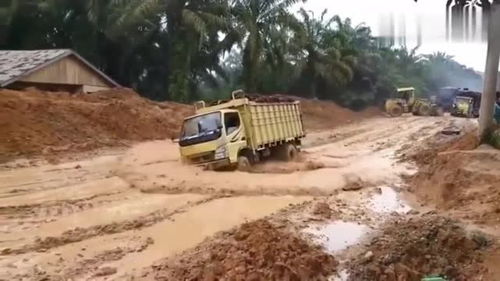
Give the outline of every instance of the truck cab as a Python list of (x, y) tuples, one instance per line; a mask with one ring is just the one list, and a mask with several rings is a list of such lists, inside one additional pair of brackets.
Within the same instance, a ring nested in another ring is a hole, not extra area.
[(473, 98), (469, 97), (461, 96), (457, 96), (455, 99), (453, 106), (452, 115), (454, 116), (463, 117), (467, 117), (469, 118), (474, 117), (473, 108), (474, 101)]
[(238, 110), (224, 109), (199, 114), (185, 119), (182, 129), (181, 136), (179, 140), (180, 150), (183, 162), (190, 164), (197, 164), (223, 166), (237, 162), (237, 153), (240, 148), (246, 146), (245, 128)]

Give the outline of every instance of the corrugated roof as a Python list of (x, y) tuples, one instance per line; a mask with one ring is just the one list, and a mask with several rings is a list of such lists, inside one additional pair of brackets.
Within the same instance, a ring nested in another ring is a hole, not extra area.
[(115, 86), (121, 86), (76, 53), (69, 49), (52, 49), (50, 50), (36, 50), (22, 51), (0, 50), (0, 87), (6, 86), (44, 67), (70, 55), (74, 56), (106, 80)]

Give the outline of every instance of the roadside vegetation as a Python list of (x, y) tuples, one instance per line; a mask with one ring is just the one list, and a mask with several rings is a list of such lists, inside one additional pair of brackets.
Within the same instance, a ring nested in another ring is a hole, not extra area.
[(242, 88), (249, 92), (270, 93), (280, 92), (306, 97), (332, 100), (342, 105), (356, 109), (382, 102), (396, 87), (414, 86), (421, 95), (431, 94), (444, 86), (480, 88), (481, 77), (474, 71), (458, 63), (444, 53), (417, 55), (417, 50), (387, 45), (375, 37), (367, 26), (353, 24), (350, 20), (324, 13), (318, 15), (304, 10), (293, 12), (298, 0), (112, 0), (101, 1), (73, 0), (26, 1), (13, 0), (11, 6), (0, 8), (3, 20), (7, 21), (5, 35), (0, 42), (0, 49), (29, 49), (70, 48), (75, 50), (123, 85), (133, 88), (146, 97), (157, 100), (172, 100), (186, 102), (202, 98), (208, 99), (226, 97), (231, 90)]

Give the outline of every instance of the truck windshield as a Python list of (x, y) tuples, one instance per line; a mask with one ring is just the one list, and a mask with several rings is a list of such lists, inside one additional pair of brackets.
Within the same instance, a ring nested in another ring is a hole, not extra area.
[(203, 134), (212, 132), (218, 130), (221, 123), (221, 116), (219, 112), (214, 112), (216, 113), (212, 113), (192, 118), (185, 121), (183, 128), (183, 133), (182, 137), (187, 138), (197, 136)]
[(181, 146), (191, 145), (206, 142), (218, 139), (221, 135), (222, 132), (221, 127), (221, 112), (215, 112), (204, 115), (199, 116), (186, 120), (184, 123), (181, 137), (179, 142)]

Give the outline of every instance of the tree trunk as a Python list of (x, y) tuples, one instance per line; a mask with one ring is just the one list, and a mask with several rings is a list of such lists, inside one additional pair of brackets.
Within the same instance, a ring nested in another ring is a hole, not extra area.
[(482, 16), (481, 39), (483, 41), (487, 40), (488, 35), (488, 23), (490, 12), (491, 7), (490, 0), (481, 0)]
[(471, 24), (472, 28), (471, 37), (472, 41), (476, 41), (477, 25), (477, 11), (476, 6), (474, 6), (472, 7)]
[(464, 9), (464, 21), (465, 37), (465, 41), (468, 42), (470, 41), (470, 6), (466, 6)]
[(494, 124), (493, 117), (494, 119), (494, 108), (496, 100), (496, 92), (499, 68), (500, 52), (500, 4), (494, 4), (491, 8), (489, 20), (488, 35), (488, 49), (485, 74), (483, 94), (481, 104), (479, 124), (479, 135), (482, 140), (485, 137)]
[(463, 37), (463, 22), (462, 13), (460, 5), (457, 2), (451, 9), (451, 31), (452, 41), (461, 41)]
[(446, 40), (449, 41), (450, 39), (450, 9), (452, 2), (452, 0), (448, 0), (446, 6)]

